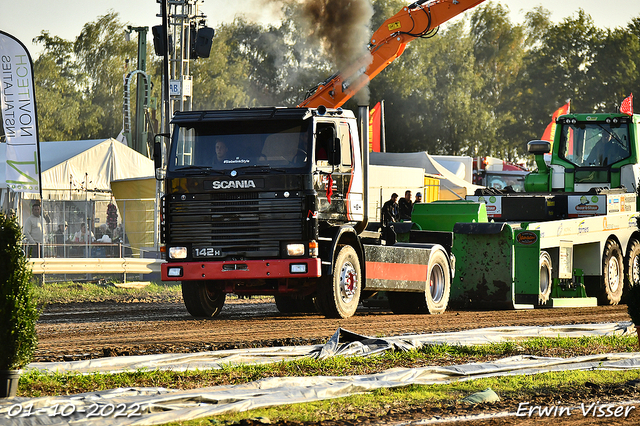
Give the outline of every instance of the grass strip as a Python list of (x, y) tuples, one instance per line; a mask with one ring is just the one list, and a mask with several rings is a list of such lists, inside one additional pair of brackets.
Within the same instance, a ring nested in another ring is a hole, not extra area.
[(101, 281), (100, 283), (86, 282), (88, 283), (72, 282), (46, 283), (42, 285), (36, 286), (35, 295), (39, 304), (43, 305), (57, 303), (74, 303), (104, 301), (134, 301), (139, 300), (152, 301), (181, 300), (181, 288), (180, 284), (160, 283), (150, 282), (147, 286), (140, 288), (128, 288), (116, 287), (114, 283), (109, 281)]

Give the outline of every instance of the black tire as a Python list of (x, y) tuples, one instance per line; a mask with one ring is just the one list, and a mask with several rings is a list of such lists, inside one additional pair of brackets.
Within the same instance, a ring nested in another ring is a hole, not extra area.
[(347, 318), (354, 315), (360, 300), (360, 296), (362, 288), (362, 277), (359, 259), (354, 249), (350, 246), (339, 246), (337, 255), (334, 262), (333, 273), (329, 276), (324, 277), (319, 281), (317, 295), (317, 306), (320, 312), (327, 318)]
[(303, 297), (299, 297), (283, 295), (276, 295), (274, 296), (277, 309), (283, 314), (298, 313), (316, 313), (317, 311), (314, 301), (315, 296), (311, 295)]
[(625, 260), (625, 291), (631, 287), (636, 285), (640, 285), (640, 242), (634, 239), (629, 242), (629, 246)]
[(444, 313), (447, 307), (450, 295), (451, 285), (451, 279), (449, 266), (446, 254), (440, 250), (436, 250), (431, 253), (428, 266), (428, 273), (425, 282), (425, 289), (424, 293), (389, 292), (388, 297), (391, 310), (396, 314), (418, 313), (439, 314)]
[(280, 313), (286, 314), (299, 312), (297, 300), (290, 296), (282, 295), (274, 295), (275, 303), (277, 308)]
[(613, 240), (608, 240), (605, 245), (602, 260), (602, 270), (603, 270), (598, 300), (599, 305), (616, 305), (620, 302), (624, 286), (624, 272), (622, 251), (618, 243)]
[(206, 317), (208, 318), (217, 316), (221, 311), (225, 302), (226, 294), (221, 290), (215, 287), (211, 282), (203, 281), (183, 281), (181, 285), (183, 300), (188, 311), (193, 317)]
[(541, 251), (540, 256), (539, 266), (540, 270), (540, 277), (538, 301), (538, 305), (544, 305), (549, 301), (552, 287), (552, 263), (550, 255), (545, 251)]

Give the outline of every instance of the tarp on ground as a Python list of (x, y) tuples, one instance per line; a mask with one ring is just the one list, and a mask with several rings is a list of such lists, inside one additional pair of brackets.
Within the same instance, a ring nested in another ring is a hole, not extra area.
[(370, 164), (379, 165), (410, 167), (416, 167), (423, 168), (427, 174), (443, 176), (440, 180), (440, 199), (447, 200), (452, 200), (463, 199), (468, 195), (473, 195), (475, 190), (482, 187), (466, 181), (447, 169), (439, 163), (425, 151), (410, 153), (370, 153)]
[(623, 335), (634, 335), (636, 329), (631, 322), (616, 323), (561, 325), (541, 327), (531, 326), (505, 326), (468, 330), (456, 332), (393, 336), (381, 338), (373, 338), (356, 334), (340, 328), (334, 334), (325, 344), (287, 347), (252, 348), (193, 353), (163, 354), (132, 356), (108, 357), (88, 360), (61, 362), (41, 362), (29, 364), (25, 369), (63, 373), (89, 373), (93, 372), (116, 373), (141, 369), (183, 371), (199, 369), (220, 369), (227, 365), (242, 364), (264, 364), (292, 360), (296, 358), (307, 357), (325, 359), (335, 356), (368, 356), (391, 350), (404, 350), (417, 349), (426, 345), (437, 345), (441, 344), (470, 346), (494, 343), (511, 342), (523, 339), (544, 337), (548, 338)]

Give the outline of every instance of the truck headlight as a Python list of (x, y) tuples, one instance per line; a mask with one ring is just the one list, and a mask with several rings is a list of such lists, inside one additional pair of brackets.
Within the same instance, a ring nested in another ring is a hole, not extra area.
[(305, 254), (305, 245), (301, 243), (298, 243), (294, 244), (288, 244), (286, 248), (287, 248), (287, 255), (290, 256), (301, 256)]
[(172, 259), (185, 259), (187, 256), (187, 248), (185, 247), (170, 247), (169, 250), (169, 258)]

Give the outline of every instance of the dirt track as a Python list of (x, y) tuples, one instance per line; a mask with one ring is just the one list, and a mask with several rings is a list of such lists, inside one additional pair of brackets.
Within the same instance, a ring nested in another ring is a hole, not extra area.
[(387, 310), (376, 308), (361, 308), (353, 318), (343, 320), (327, 319), (318, 315), (281, 315), (270, 300), (231, 300), (217, 319), (195, 319), (188, 314), (182, 302), (148, 303), (121, 303), (109, 302), (51, 305), (46, 307), (37, 326), (39, 342), (36, 361), (71, 360), (106, 356), (174, 352), (187, 352), (248, 347), (311, 344), (323, 342), (340, 327), (363, 335), (378, 336), (453, 331), (483, 327), (594, 323), (629, 321), (626, 305), (588, 308), (567, 308), (508, 311), (449, 311), (442, 315), (394, 315)]

